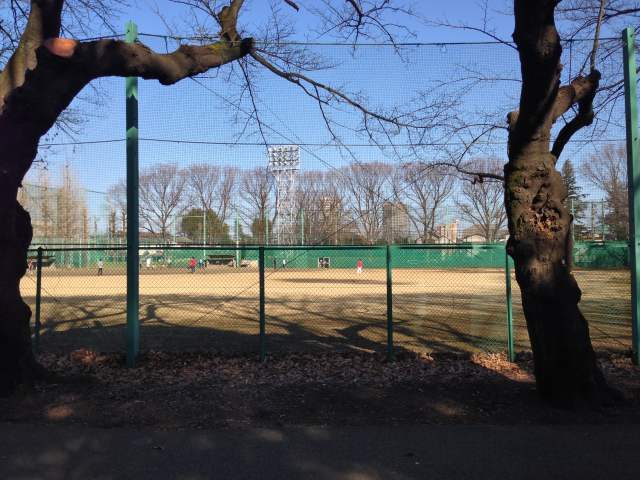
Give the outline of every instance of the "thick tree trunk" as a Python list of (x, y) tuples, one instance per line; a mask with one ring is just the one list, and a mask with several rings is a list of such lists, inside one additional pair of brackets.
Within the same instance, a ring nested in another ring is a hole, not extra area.
[(19, 204), (13, 195), (12, 199), (3, 194), (0, 198), (0, 214), (2, 227), (0, 231), (0, 395), (8, 394), (21, 384), (30, 384), (43, 376), (43, 369), (36, 363), (31, 347), (29, 322), (31, 315), (31, 310), (23, 301), (20, 294), (20, 281), (26, 270), (27, 250), (32, 238), (32, 231), (29, 214)]
[(571, 217), (562, 203), (567, 194), (560, 174), (555, 168), (556, 157), (549, 152), (548, 139), (542, 138), (517, 151), (517, 155), (505, 167), (505, 204), (507, 209), (510, 235), (507, 250), (514, 260), (517, 280), (522, 292), (522, 302), (534, 358), (536, 383), (540, 394), (547, 399), (564, 403), (585, 399), (600, 401), (610, 392), (597, 365), (589, 334), (588, 325), (578, 306), (581, 296), (581, 292), (571, 272)]

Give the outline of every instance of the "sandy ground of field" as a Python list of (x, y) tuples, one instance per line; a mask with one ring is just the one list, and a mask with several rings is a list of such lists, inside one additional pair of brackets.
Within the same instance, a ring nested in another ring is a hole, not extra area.
[[(324, 349), (385, 350), (387, 336), (386, 274), (384, 270), (366, 270), (360, 275), (353, 270), (325, 269), (319, 270), (279, 270), (266, 272), (266, 305), (267, 347), (270, 351)], [(216, 267), (191, 273), (162, 270), (143, 271), (140, 277), (141, 342), (144, 349), (245, 351), (252, 352), (258, 349), (259, 287), (257, 270)], [(394, 345), (399, 350), (468, 352), (481, 350), (496, 351), (505, 349), (507, 332), (504, 271), (488, 269), (450, 270), (420, 269), (395, 269), (393, 273), (393, 301)], [(67, 349), (87, 347), (110, 351), (123, 349), (126, 312), (126, 278), (123, 271), (106, 270), (104, 276), (97, 276), (93, 270), (44, 270), (43, 279), (41, 344), (43, 349)], [(629, 271), (576, 271), (583, 293), (582, 308), (590, 322), (593, 341), (597, 349), (623, 351), (631, 347)], [(517, 285), (512, 277), (516, 349), (526, 349), (527, 341)], [(35, 301), (35, 276), (23, 278), (21, 286), (22, 294), (33, 309)]]

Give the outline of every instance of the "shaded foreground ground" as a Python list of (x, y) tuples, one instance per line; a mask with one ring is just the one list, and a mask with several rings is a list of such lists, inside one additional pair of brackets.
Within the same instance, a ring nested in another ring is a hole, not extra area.
[(640, 424), (640, 371), (628, 358), (612, 356), (600, 360), (610, 382), (624, 393), (628, 403), (597, 412), (587, 409), (572, 411), (554, 409), (541, 403), (535, 393), (530, 372), (530, 359), (523, 356), (518, 364), (510, 364), (502, 355), (445, 356), (405, 355), (391, 364), (372, 354), (290, 355), (271, 357), (262, 365), (252, 357), (223, 357), (208, 355), (153, 353), (145, 354), (137, 368), (127, 369), (118, 355), (99, 355), (89, 351), (77, 351), (70, 355), (44, 355), (41, 361), (51, 369), (63, 375), (88, 375), (91, 381), (76, 378), (76, 382), (37, 386), (36, 392), (25, 392), (8, 399), (0, 399), (0, 421), (43, 424), (84, 425), (99, 427), (144, 427), (163, 430), (251, 427), (279, 428), (283, 426), (318, 425), (355, 426), (437, 424)]
[[(361, 276), (351, 269), (268, 270), (266, 277), (266, 299), (267, 347), (270, 352), (384, 351), (386, 347), (386, 271), (367, 268)], [(140, 278), (141, 341), (143, 350), (258, 352), (258, 270), (215, 267), (190, 274), (180, 270), (156, 269), (144, 270)], [(498, 269), (394, 269), (393, 274), (394, 345), (401, 351), (426, 352), (494, 352), (506, 350), (507, 335), (505, 273)], [(108, 270), (99, 278), (93, 269), (46, 269), (43, 273), (42, 335), (41, 344), (43, 351), (68, 352), (82, 347), (103, 351), (124, 351), (125, 298), (126, 278), (122, 270)], [(623, 352), (631, 347), (630, 291), (628, 270), (577, 270), (575, 274), (583, 290), (582, 309), (590, 323), (592, 340), (597, 350)], [(519, 291), (513, 279), (516, 350), (528, 349), (528, 339), (520, 304)], [(27, 302), (34, 308), (35, 280), (32, 276), (22, 279), (21, 290)]]
[(636, 449), (640, 425), (508, 426), (476, 425), (329, 427), (270, 428), (214, 431), (190, 430), (167, 432), (125, 429), (95, 429), (79, 426), (66, 427), (9, 425), (0, 423), (0, 478), (8, 480), (27, 479), (67, 480), (154, 479), (250, 479), (271, 480), (294, 479), (342, 480), (507, 479), (636, 479), (640, 464)]

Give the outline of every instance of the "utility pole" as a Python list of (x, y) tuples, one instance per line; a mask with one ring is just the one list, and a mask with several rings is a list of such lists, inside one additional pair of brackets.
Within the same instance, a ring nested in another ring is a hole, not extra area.
[(602, 240), (604, 243), (605, 239), (605, 209), (604, 200), (602, 200), (601, 203), (601, 219), (602, 229), (601, 227)]
[(236, 251), (236, 268), (240, 267), (239, 243), (239, 223), (238, 210), (236, 206), (235, 211), (235, 229)]
[(572, 245), (576, 244), (575, 243), (575, 215), (574, 200), (575, 199), (571, 198), (571, 210), (572, 220), (571, 225)]
[(177, 227), (178, 219), (178, 215), (176, 212), (173, 225), (173, 244), (176, 245), (177, 245)]
[(206, 212), (207, 212), (205, 207), (203, 207), (203, 226), (202, 230), (203, 252), (203, 259), (207, 258), (206, 257), (206, 253), (205, 249), (206, 245)]

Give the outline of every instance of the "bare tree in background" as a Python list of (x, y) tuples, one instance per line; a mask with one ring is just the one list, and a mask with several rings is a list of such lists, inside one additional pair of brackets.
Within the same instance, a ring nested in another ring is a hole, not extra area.
[(324, 172), (318, 171), (307, 171), (300, 174), (297, 181), (296, 203), (298, 212), (299, 223), (298, 228), (300, 230), (304, 229), (303, 235), (306, 243), (321, 244), (322, 232), (322, 224), (321, 226), (322, 213), (321, 209)]
[(334, 171), (309, 171), (304, 173), (299, 177), (297, 203), (304, 220), (305, 242), (316, 245), (329, 244), (338, 244), (340, 236), (342, 224), (345, 218), (345, 201), (342, 189), (343, 184), (340, 180), (341, 174)]
[(125, 181), (120, 181), (115, 185), (114, 185), (107, 190), (107, 203), (108, 215), (113, 217), (111, 232), (112, 238), (120, 237), (122, 239), (126, 239), (127, 223), (127, 195)]
[[(272, 213), (271, 208), (275, 203), (273, 198), (274, 192), (274, 185), (273, 178), (266, 167), (258, 167), (252, 170), (243, 171), (240, 183), (240, 196), (244, 202), (243, 216), (249, 225), (255, 225), (253, 234), (255, 243), (263, 244), (266, 243), (267, 221), (270, 226), (275, 220), (275, 213)], [(272, 218), (268, 218), (270, 214), (274, 215)]]
[(81, 206), (81, 220), (82, 224), (81, 243), (85, 245), (89, 243), (90, 233), (90, 225), (89, 212), (86, 204)]
[[(481, 181), (467, 179), (462, 183), (461, 196), (456, 202), (463, 220), (471, 224), (473, 229), (488, 242), (494, 242), (500, 239), (498, 234), (506, 227), (506, 212), (504, 206), (504, 188), (503, 183), (492, 179), (485, 179)], [(485, 172), (492, 172), (498, 174), (503, 167), (498, 160), (474, 160), (473, 166)]]
[(394, 195), (397, 200), (407, 204), (409, 218), (413, 227), (417, 233), (419, 239), (424, 243), (437, 240), (435, 230), (437, 219), (437, 212), (452, 193), (455, 179), (446, 167), (433, 166), (420, 162), (410, 162), (399, 165), (396, 169), (393, 180)]
[(205, 210), (214, 212), (219, 219), (224, 223), (228, 220), (231, 213), (233, 196), (235, 192), (237, 177), (237, 169), (233, 167), (222, 167), (211, 164), (196, 164), (186, 168), (185, 172), (192, 205)]
[(107, 227), (108, 243), (115, 243), (115, 239), (118, 237), (117, 230), (117, 215), (115, 210), (108, 206), (107, 211)]
[(340, 181), (341, 173), (334, 171), (324, 172), (319, 208), (319, 222), (317, 243), (338, 245), (337, 244), (352, 241), (350, 236), (351, 230), (347, 228), (348, 217), (347, 210), (348, 208), (346, 194), (344, 188), (344, 183)]
[(609, 230), (607, 238), (613, 240), (627, 240), (629, 232), (628, 203), (627, 176), (627, 165), (626, 148), (622, 146), (616, 146), (608, 144), (597, 153), (591, 157), (589, 162), (583, 163), (581, 171), (586, 180), (605, 194), (606, 213), (605, 218), (605, 223)]
[(65, 165), (62, 169), (62, 185), (56, 189), (55, 202), (55, 208), (56, 214), (54, 228), (54, 234), (62, 243), (81, 243), (83, 235), (83, 211), (87, 209), (84, 197), (81, 192), (78, 184), (69, 166)]
[(186, 187), (187, 179), (183, 171), (173, 164), (161, 164), (141, 170), (139, 181), (141, 227), (151, 233), (159, 237), (161, 241), (166, 242), (170, 240), (172, 225), (176, 221), (176, 217), (182, 213), (186, 205)]
[(342, 169), (343, 175), (341, 179), (341, 184), (345, 192), (347, 204), (351, 207), (357, 219), (356, 225), (365, 242), (372, 245), (381, 238), (383, 226), (383, 204), (380, 200), (390, 197), (391, 189), (390, 181), (392, 173), (392, 169), (389, 165), (377, 162), (369, 163), (353, 163)]
[(38, 184), (40, 187), (40, 191), (36, 194), (38, 199), (37, 208), (39, 219), (38, 228), (36, 232), (40, 238), (47, 239), (53, 234), (54, 216), (54, 206), (53, 197), (54, 189), (51, 188), (48, 170), (42, 169), (38, 173)]

